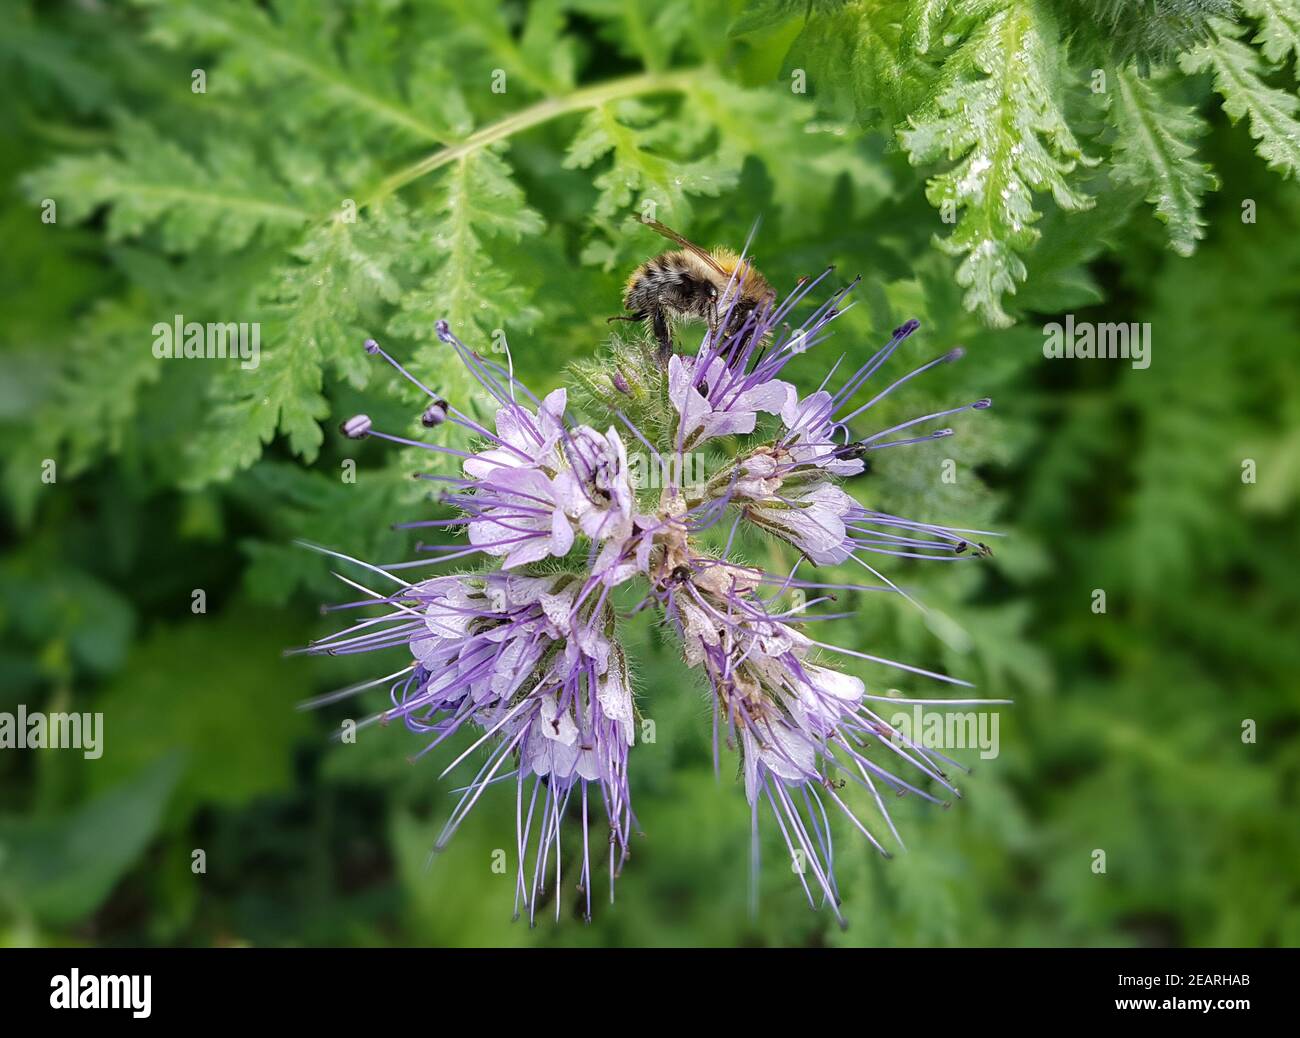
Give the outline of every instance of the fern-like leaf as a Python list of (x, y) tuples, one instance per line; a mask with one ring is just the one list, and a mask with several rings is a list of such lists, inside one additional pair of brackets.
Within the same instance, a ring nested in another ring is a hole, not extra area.
[(61, 459), (60, 478), (76, 476), (108, 453), (121, 450), (135, 430), (139, 397), (146, 387), (159, 379), (162, 369), (148, 348), (149, 315), (138, 302), (116, 300), (101, 302), (79, 323), (76, 346), (59, 372), (45, 399), (28, 418), (28, 434), (14, 440), (6, 460), (6, 481), (20, 522), (29, 520), (42, 487), (41, 472), (46, 459)]
[(1145, 76), (1154, 65), (1168, 65), (1180, 54), (1213, 37), (1212, 26), (1215, 19), (1232, 17), (1235, 0), (1056, 0), (1055, 5), (1067, 30), (1080, 44), (1080, 51), (1106, 63), (1124, 67), (1133, 65)]
[(65, 157), (23, 179), (26, 192), (32, 199), (51, 198), (59, 205), (62, 218), (75, 222), (85, 219), (102, 206), (109, 206), (108, 227), (110, 239), (118, 240), (139, 235), (156, 226), (168, 250), (187, 253), (204, 244), (228, 253), (242, 249), (259, 231), (276, 238), (302, 227), (312, 216), (311, 206), (276, 178), (245, 145), (228, 139), (213, 138), (202, 162), (173, 141), (162, 138), (147, 124), (125, 114), (117, 118), (117, 152)]
[(1268, 71), (1259, 53), (1239, 39), (1245, 30), (1240, 26), (1220, 21), (1216, 25), (1218, 39), (1183, 56), (1179, 61), (1186, 72), (1212, 72), (1215, 89), (1222, 97), (1224, 110), (1234, 123), (1246, 117), (1251, 136), (1257, 141), (1256, 150), (1270, 167), (1288, 176), (1300, 173), (1300, 121), (1295, 117), (1300, 109), (1300, 97), (1267, 85), (1264, 78)]
[[(292, 98), (292, 103), (274, 105), (269, 114), (293, 123), (330, 116), (347, 116), (349, 132), (373, 136), (378, 129), (405, 141), (447, 142), (457, 137), (455, 120), (443, 117), (443, 106), (416, 105), (400, 90), (391, 58), (396, 42), (396, 26), (358, 4), (347, 18), (335, 18), (327, 6), (303, 0), (278, 0), (267, 8), (241, 0), (208, 0), (202, 4), (171, 0), (134, 0), (152, 12), (151, 38), (175, 49), (217, 48), (223, 53), (223, 75), (214, 78), (216, 83), (275, 88), (276, 95)], [(421, 61), (429, 63), (434, 53), (426, 48)], [(446, 109), (455, 113), (460, 106), (455, 102)]]
[(903, 21), (902, 41), (904, 46), (912, 49), (919, 54), (926, 54), (937, 41), (942, 24), (952, 0), (915, 0), (909, 6)]
[(1086, 209), (1092, 201), (1072, 187), (1066, 178), (1085, 157), (1056, 102), (1052, 68), (1047, 55), (1047, 37), (1032, 8), (1011, 2), (980, 22), (947, 62), (936, 98), (908, 120), (899, 137), (915, 166), (955, 159), (953, 167), (928, 181), (927, 196), (933, 206), (959, 213), (956, 229), (938, 245), (961, 260), (956, 279), (967, 290), (964, 304), (996, 327), (1011, 323), (1002, 301), (1027, 275), (1021, 255), (1036, 242), (1034, 192), (1050, 192), (1060, 207), (1073, 210)]
[(928, 70), (920, 63), (906, 38), (907, 20), (912, 14), (910, 5), (892, 0), (853, 0), (822, 10), (809, 19), (791, 45), (785, 64), (788, 73), (806, 69), (810, 91), (817, 99), (835, 109), (855, 116), (862, 125), (870, 125), (878, 115), (889, 125), (899, 122), (922, 101)]
[(1203, 135), (1208, 128), (1193, 109), (1175, 105), (1162, 94), (1157, 83), (1126, 69), (1116, 72), (1116, 89), (1111, 113), (1118, 131), (1112, 174), (1117, 181), (1131, 183), (1146, 190), (1146, 200), (1155, 206), (1157, 216), (1168, 226), (1170, 247), (1183, 256), (1190, 255), (1205, 232), (1200, 206), (1205, 191), (1217, 188), (1218, 180), (1207, 164), (1197, 161), (1189, 139)]
[(226, 479), (257, 461), (265, 445), (277, 434), (286, 435), (291, 450), (311, 462), (324, 439), (320, 424), (330, 411), (322, 390), (327, 367), (357, 386), (364, 385), (370, 369), (361, 346), (382, 303), (395, 303), (401, 290), (398, 278), (413, 236), (401, 206), (391, 202), (354, 224), (338, 220), (315, 229), (293, 253), (295, 262), (283, 268), (267, 294), (260, 361), (256, 369), (226, 368), (216, 377), (210, 391), (215, 403), (200, 432), (188, 445), (186, 485), (195, 486)]
[[(606, 159), (611, 164), (593, 178), (599, 194), (593, 212), (596, 222), (608, 227), (635, 206), (639, 210), (649, 203), (656, 218), (685, 225), (691, 211), (688, 195), (716, 196), (736, 183), (739, 161), (716, 153), (693, 159), (676, 159), (675, 150), (701, 140), (701, 121), (665, 123), (658, 107), (634, 99), (599, 105), (586, 115), (563, 160), (566, 168), (587, 169)], [(618, 247), (599, 240), (586, 248), (583, 259), (611, 267), (623, 256)]]
[[(390, 322), (391, 333), (433, 343), (435, 321), (446, 318), (461, 338), (476, 348), (496, 339), (497, 329), (529, 329), (538, 317), (538, 310), (530, 304), (530, 292), (514, 278), (506, 249), (490, 249), (493, 240), (513, 244), (544, 229), (541, 217), (525, 204), (524, 194), (513, 179), (510, 168), (495, 150), (488, 148), (471, 152), (453, 161), (441, 175), (432, 220), (419, 228), (420, 239), (434, 248), (420, 251), (423, 279), (416, 289), (402, 296), (400, 312)], [(432, 375), (446, 367), (426, 350), (416, 368)]]
[(660, 71), (667, 67), (673, 51), (692, 26), (693, 0), (569, 0), (571, 6), (605, 23), (602, 34), (622, 54), (640, 60), (649, 70)]
[(572, 40), (563, 34), (565, 3), (561, 0), (542, 0), (526, 5), (526, 16), (518, 27), (509, 17), (510, 9), (502, 5), (441, 0), (436, 28), (439, 32), (439, 48), (445, 53), (469, 53), (475, 57), (475, 76), (486, 73), (483, 80), (486, 89), (493, 71), (505, 73), (504, 90), (509, 94), (512, 81), (522, 82), (531, 92), (548, 94), (566, 91), (573, 86), (575, 62)]
[(1297, 60), (1295, 75), (1300, 80), (1300, 8), (1291, 0), (1241, 0), (1242, 9), (1260, 22), (1259, 31), (1253, 41), (1260, 46), (1265, 56), (1269, 61), (1280, 64), (1287, 60), (1288, 55), (1293, 55)]
[[(879, 164), (867, 160), (862, 149), (846, 143), (843, 124), (817, 119), (815, 110), (785, 88), (744, 89), (718, 76), (706, 76), (687, 87), (685, 104), (715, 127), (720, 141), (719, 155), (737, 167), (750, 155), (761, 160), (773, 186), (774, 222), (780, 223), (782, 215), (801, 211), (814, 202), (828, 205), (840, 177), (847, 177), (853, 188), (867, 199), (887, 197), (891, 187)], [(771, 223), (763, 224), (771, 234)]]

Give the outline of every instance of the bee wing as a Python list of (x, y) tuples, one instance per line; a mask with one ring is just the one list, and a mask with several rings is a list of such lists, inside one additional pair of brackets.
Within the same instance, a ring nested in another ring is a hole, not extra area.
[(664, 237), (693, 253), (706, 263), (722, 277), (726, 277), (727, 273), (721, 268), (714, 257), (708, 252), (658, 221), (652, 220), (641, 220), (640, 222)]

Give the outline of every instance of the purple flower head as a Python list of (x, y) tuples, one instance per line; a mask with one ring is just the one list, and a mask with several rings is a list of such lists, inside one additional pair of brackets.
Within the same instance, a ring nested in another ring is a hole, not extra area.
[[(898, 735), (871, 709), (871, 702), (914, 703), (920, 700), (871, 695), (859, 678), (813, 660), (816, 651), (843, 652), (952, 684), (965, 684), (949, 677), (818, 642), (798, 629), (807, 619), (797, 615), (771, 613), (757, 591), (763, 580), (752, 571), (716, 560), (700, 560), (704, 572), (684, 594), (681, 588), (669, 593), (670, 608), (686, 644), (688, 665), (702, 665), (714, 694), (715, 760), (720, 733), (742, 753), (746, 793), (752, 809), (754, 867), (758, 858), (758, 806), (769, 806), (810, 900), (816, 886), (839, 917), (826, 803), (839, 810), (878, 851), (890, 856), (881, 842), (840, 793), (849, 784), (865, 789), (894, 838), (900, 842), (881, 791), (913, 793), (933, 802), (943, 802), (915, 783), (927, 780), (958, 796), (945, 768), (963, 766)], [(876, 743), (889, 750), (881, 755), (868, 752)], [(915, 779), (898, 774), (915, 770)]]
[[(586, 818), (592, 810), (603, 810), (610, 825), (610, 885), (626, 857), (633, 818), (627, 784), (627, 753), (634, 740), (632, 691), (625, 655), (604, 633), (612, 619), (608, 605), (578, 601), (583, 578), (570, 572), (531, 578), (499, 571), (480, 574), (439, 577), (408, 585), (380, 601), (388, 611), (311, 646), (309, 651), (341, 654), (407, 644), (412, 662), (390, 679), (391, 707), (372, 720), (399, 720), (427, 741), (418, 758), (466, 727), (478, 734), (443, 773), (455, 769), (485, 743), (491, 747), (440, 834), (434, 850), (441, 850), (489, 786), (514, 779), (520, 801), (531, 805), (519, 821), (516, 902), (532, 915), (545, 886), (548, 860), (553, 860), (559, 882), (561, 824), (571, 803)], [(585, 839), (582, 860), (587, 915), (590, 911), (591, 854)]]
[(685, 450), (713, 437), (753, 432), (758, 412), (774, 414), (781, 412), (795, 392), (793, 386), (775, 379), (759, 382), (751, 386), (735, 387), (726, 361), (719, 356), (693, 358), (675, 355), (669, 361), (668, 375), (669, 397), (680, 418), (680, 437)]
[[(909, 520), (864, 507), (847, 486), (873, 451), (951, 436), (937, 421), (989, 406), (984, 399), (868, 432), (854, 431), (879, 401), (932, 367), (958, 359), (961, 350), (949, 351), (870, 393), (866, 386), (919, 326), (911, 320), (861, 366), (836, 380), (843, 357), (807, 396), (782, 377), (790, 361), (827, 340), (851, 284), (796, 321), (793, 316), (828, 273), (803, 283), (785, 300), (739, 311), (735, 293), (722, 297), (724, 310), (694, 356), (673, 355), (664, 373), (651, 346), (622, 353), (582, 384), (596, 398), (597, 423), (573, 418), (565, 387), (538, 398), (506, 368), (466, 347), (442, 321), (437, 336), (475, 378), (492, 417), (490, 429), (406, 371), (373, 339), (365, 347), (429, 396), (419, 422), (443, 442), (454, 429), (471, 449), (386, 433), (362, 415), (343, 424), (346, 435), (376, 437), (452, 459), (455, 474), (425, 474), (448, 485), (436, 501), (457, 514), (398, 524), (450, 535), (443, 543), (419, 545), (422, 558), (383, 565), (354, 562), (384, 584), (375, 591), (344, 577), (366, 597), (330, 608), (379, 610), (305, 650), (342, 655), (405, 646), (410, 662), (398, 672), (321, 698), (326, 702), (378, 685), (388, 685), (392, 705), (370, 721), (399, 720), (424, 740), (418, 759), (456, 736), (458, 751), (443, 775), (474, 758), (477, 768), (436, 841), (440, 850), (491, 786), (514, 785), (517, 806), (515, 910), (532, 918), (549, 882), (554, 882), (559, 913), (563, 833), (582, 842), (576, 884), (590, 916), (594, 837), (608, 844), (610, 897), (635, 829), (627, 767), (636, 732), (633, 669), (620, 632), (628, 617), (656, 610), (678, 634), (686, 666), (702, 671), (712, 693), (715, 764), (724, 745), (739, 754), (753, 822), (753, 866), (758, 863), (760, 804), (769, 810), (810, 901), (823, 900), (839, 916), (830, 816), (836, 812), (883, 854), (885, 836), (862, 817), (865, 804), (899, 843), (883, 793), (910, 793), (935, 802), (955, 793), (948, 760), (894, 732), (873, 709), (875, 703), (974, 702), (978, 700), (915, 700), (875, 694), (854, 670), (858, 661), (900, 670), (918, 679), (965, 686), (956, 678), (815, 638), (813, 624), (847, 615), (818, 611), (841, 590), (905, 594), (870, 565), (866, 553), (957, 562), (987, 556), (986, 532)], [(633, 477), (634, 459), (666, 466), (709, 441), (737, 443), (704, 484), (642, 488)], [(741, 523), (793, 547), (798, 557), (785, 575), (738, 563), (730, 552)], [(846, 564), (867, 568), (881, 583), (865, 586), (799, 576), (801, 568)], [(402, 573), (476, 557), (490, 568), (407, 582)], [(708, 538), (723, 520), (731, 521), (725, 547)], [(592, 833), (601, 814), (609, 833)]]

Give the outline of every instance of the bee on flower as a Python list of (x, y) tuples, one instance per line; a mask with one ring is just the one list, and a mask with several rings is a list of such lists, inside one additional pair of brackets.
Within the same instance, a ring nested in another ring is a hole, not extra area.
[[(852, 284), (826, 298), (790, 332), (789, 317), (829, 275), (829, 270), (788, 295), (712, 321), (695, 355), (665, 354), (652, 340), (588, 367), (581, 384), (602, 390), (579, 415), (563, 387), (539, 399), (507, 369), (478, 354), (439, 321), (436, 335), (476, 379), (495, 411), (491, 429), (420, 381), (371, 339), (365, 347), (426, 393), (425, 428), (459, 427), (473, 440), (473, 451), (383, 432), (364, 414), (342, 423), (345, 436), (382, 438), (452, 458), (457, 475), (429, 475), (448, 486), (438, 499), (457, 515), (398, 524), (467, 536), (421, 547), (426, 558), (381, 566), (352, 559), (377, 583), (362, 600), (336, 607), (379, 610), (304, 650), (338, 655), (405, 646), (410, 661), (398, 672), (322, 699), (387, 684), (392, 705), (372, 720), (400, 720), (423, 740), (420, 758), (461, 734), (444, 775), (474, 759), (477, 765), (435, 844), (442, 848), (491, 786), (512, 787), (517, 808), (515, 910), (533, 920), (550, 883), (559, 916), (562, 888), (572, 879), (588, 919), (596, 870), (607, 872), (610, 900), (638, 829), (628, 780), (637, 735), (633, 666), (620, 635), (629, 612), (614, 609), (614, 591), (634, 586), (632, 614), (652, 609), (677, 633), (686, 665), (702, 674), (711, 693), (715, 766), (724, 746), (739, 755), (753, 831), (751, 867), (758, 871), (761, 814), (770, 813), (811, 904), (825, 903), (840, 918), (830, 819), (836, 813), (886, 857), (886, 838), (901, 844), (884, 795), (905, 793), (936, 802), (957, 794), (947, 757), (899, 736), (879, 715), (879, 703), (935, 703), (874, 694), (852, 670), (864, 660), (948, 685), (968, 685), (957, 678), (820, 640), (807, 633), (813, 622), (841, 615), (815, 611), (842, 589), (904, 594), (869, 562), (868, 555), (959, 561), (985, 556), (987, 533), (913, 521), (865, 507), (846, 487), (873, 452), (953, 435), (940, 421), (990, 406), (985, 398), (860, 434), (870, 408), (919, 375), (962, 356), (952, 349), (873, 392), (866, 387), (919, 327), (908, 321), (874, 355), (831, 388), (838, 361), (819, 387), (805, 395), (783, 377), (791, 360), (826, 341)], [(689, 486), (672, 477), (651, 492), (634, 484), (628, 450), (644, 451), (674, 474), (685, 452), (736, 445), (707, 481)], [(790, 546), (799, 560), (784, 574), (740, 563), (731, 550), (741, 524)], [(819, 580), (816, 567), (843, 564), (867, 569), (880, 583), (860, 585)], [(563, 874), (565, 830), (581, 843), (576, 876)], [(410, 581), (407, 572), (465, 561), (476, 568)], [(681, 693), (649, 688), (647, 698)], [(797, 607), (779, 604), (795, 592)]]

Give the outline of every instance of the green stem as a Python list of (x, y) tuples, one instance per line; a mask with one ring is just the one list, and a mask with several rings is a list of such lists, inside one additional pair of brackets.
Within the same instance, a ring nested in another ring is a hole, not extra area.
[(111, 145), (113, 138), (110, 132), (51, 122), (37, 116), (31, 109), (21, 109), (20, 114), (21, 122), (24, 130), (62, 147), (75, 149), (104, 148)]
[(375, 204), (411, 182), (441, 167), (499, 141), (564, 115), (587, 110), (621, 99), (645, 94), (680, 91), (701, 74), (699, 68), (663, 73), (651, 72), (630, 76), (583, 88), (561, 97), (546, 99), (510, 115), (477, 131), (462, 141), (442, 148), (385, 178), (360, 201), (360, 208)]

